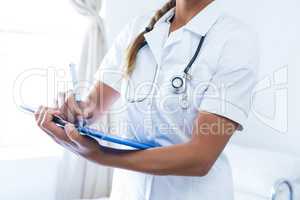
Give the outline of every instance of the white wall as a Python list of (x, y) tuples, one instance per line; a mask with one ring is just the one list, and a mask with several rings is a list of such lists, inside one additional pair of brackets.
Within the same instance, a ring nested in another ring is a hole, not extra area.
[[(264, 0), (220, 0), (228, 12), (232, 15), (237, 16), (247, 23), (251, 24), (258, 32), (261, 43), (261, 54), (260, 79), (269, 78), (272, 86), (257, 94), (254, 103), (254, 110), (250, 116), (247, 131), (237, 134), (233, 142), (244, 145), (271, 149), (277, 151), (284, 151), (300, 155), (300, 135), (298, 125), (300, 121), (298, 116), (300, 97), (297, 87), (300, 82), (300, 56), (295, 55), (299, 52), (300, 40), (298, 37), (300, 35), (299, 22), (300, 15), (296, 9), (300, 7), (299, 1), (295, 0), (278, 1)], [(106, 9), (105, 18), (108, 30), (109, 41), (111, 41), (126, 23), (135, 16), (142, 14), (157, 7), (162, 4), (163, 0), (155, 1), (126, 0), (121, 1), (117, 0), (110, 0), (106, 2)], [(284, 80), (287, 76), (288, 83), (277, 84), (273, 85), (274, 79)], [(284, 66), (288, 66), (288, 76), (284, 75), (285, 70), (275, 73)]]
[[(230, 14), (237, 16), (254, 27), (259, 34), (261, 49), (260, 80), (266, 79), (271, 81), (271, 87), (265, 89), (264, 91), (257, 94), (257, 98), (254, 102), (254, 109), (250, 116), (248, 129), (242, 134), (235, 138), (235, 142), (245, 145), (264, 147), (278, 151), (286, 151), (300, 155), (300, 147), (299, 143), (300, 137), (298, 126), (300, 121), (298, 116), (300, 96), (296, 89), (300, 82), (298, 76), (300, 73), (300, 59), (296, 56), (296, 52), (299, 52), (300, 40), (299, 35), (300, 33), (299, 12), (295, 9), (300, 7), (300, 2), (296, 0), (277, 1), (265, 0), (221, 0)], [(286, 68), (288, 74), (284, 74)], [(256, 112), (260, 112), (259, 116)], [(282, 81), (277, 80), (282, 78)]]
[(120, 1), (116, 0), (108, 0), (106, 1), (105, 2), (105, 9), (104, 15), (105, 19), (105, 23), (108, 30), (108, 40), (109, 42), (113, 41), (113, 39), (118, 33), (130, 20), (139, 15), (143, 15), (143, 13), (155, 10), (162, 5), (165, 0), (156, 0), (152, 1), (138, 0), (124, 0)]

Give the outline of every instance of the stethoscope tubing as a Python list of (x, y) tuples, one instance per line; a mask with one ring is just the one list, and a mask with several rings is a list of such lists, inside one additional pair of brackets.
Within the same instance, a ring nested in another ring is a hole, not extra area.
[[(184, 79), (189, 79), (191, 78), (191, 74), (190, 76), (189, 72), (191, 68), (198, 56), (202, 47), (206, 36), (202, 36), (200, 40), (196, 50), (192, 58), (189, 62), (185, 69), (184, 68), (183, 75), (181, 76), (176, 76), (171, 79), (171, 84), (174, 90), (174, 93), (177, 94), (181, 93), (180, 90), (181, 92), (180, 88), (175, 87), (173, 82), (176, 78), (181, 79), (181, 80), (183, 84), (181, 87), (183, 87), (183, 88), (182, 92), (186, 92), (186, 84)], [(158, 65), (156, 65), (156, 68), (155, 73), (150, 92), (144, 97), (139, 99), (130, 99), (128, 96), (129, 84), (129, 80), (127, 84), (125, 94), (126, 92), (126, 99), (128, 103), (140, 103), (144, 101), (152, 94), (153, 94), (154, 86), (154, 84), (158, 81), (156, 81), (158, 77)], [(143, 42), (145, 43), (141, 46), (143, 47), (148, 44), (146, 43), (148, 42)]]

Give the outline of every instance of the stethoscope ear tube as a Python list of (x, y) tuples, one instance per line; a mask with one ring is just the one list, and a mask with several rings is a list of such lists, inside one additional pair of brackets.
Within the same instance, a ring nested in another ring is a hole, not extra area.
[(206, 36), (202, 36), (198, 45), (195, 53), (185, 69), (184, 68), (184, 73), (185, 75), (189, 75), (190, 68), (191, 68), (198, 56), (202, 47)]

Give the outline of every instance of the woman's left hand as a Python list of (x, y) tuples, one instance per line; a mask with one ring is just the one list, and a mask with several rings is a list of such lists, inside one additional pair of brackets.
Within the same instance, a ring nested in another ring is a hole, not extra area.
[(46, 133), (57, 143), (76, 154), (80, 155), (90, 160), (94, 161), (101, 156), (102, 153), (100, 144), (95, 140), (89, 137), (80, 135), (76, 128), (75, 128), (73, 124), (67, 124), (64, 129), (58, 126), (52, 121), (54, 115), (60, 116), (60, 110), (41, 106), (35, 114), (35, 118), (38, 126)]

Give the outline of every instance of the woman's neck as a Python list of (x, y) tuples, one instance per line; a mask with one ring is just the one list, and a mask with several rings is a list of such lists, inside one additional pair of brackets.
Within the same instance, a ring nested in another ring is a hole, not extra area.
[(176, 0), (176, 3), (175, 16), (172, 22), (171, 29), (170, 27), (170, 32), (172, 32), (178, 29), (186, 24), (196, 15), (202, 10), (209, 4), (215, 0)]

